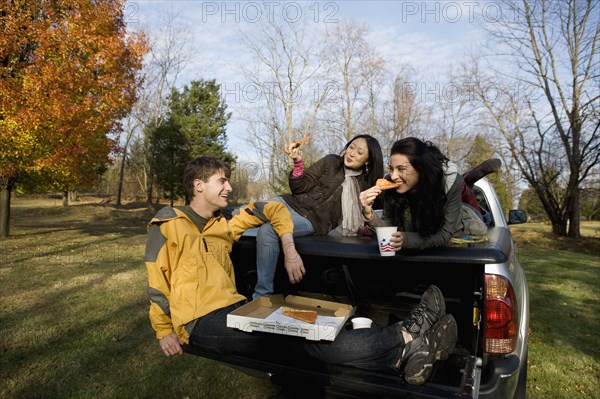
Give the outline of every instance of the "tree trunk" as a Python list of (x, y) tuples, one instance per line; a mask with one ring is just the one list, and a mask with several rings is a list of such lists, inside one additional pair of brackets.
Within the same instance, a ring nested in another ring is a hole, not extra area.
[(569, 221), (568, 236), (574, 238), (581, 238), (580, 227), (580, 193), (579, 189), (575, 189), (573, 193), (572, 203), (570, 205), (568, 213)]
[(153, 170), (152, 164), (150, 164), (148, 168), (148, 173), (146, 179), (146, 200), (148, 205), (152, 205), (153, 180), (154, 171)]
[(62, 206), (64, 207), (68, 207), (69, 201), (69, 196), (68, 191), (64, 191), (63, 193), (62, 202)]
[(566, 236), (567, 228), (567, 227), (566, 223), (551, 221), (552, 225), (552, 230), (553, 234), (560, 236)]
[(116, 200), (116, 206), (119, 207), (121, 206), (121, 195), (123, 183), (124, 171), (125, 158), (125, 154), (121, 160), (121, 164), (119, 168), (118, 183), (117, 187)]
[[(548, 194), (545, 189), (546, 185), (540, 185), (539, 182), (536, 186), (536, 193), (541, 202), (545, 212), (549, 219), (552, 227), (552, 232), (556, 235), (565, 237), (567, 234), (567, 227), (568, 217), (558, 208), (556, 203), (548, 199)], [(530, 185), (535, 182), (530, 181)]]
[(132, 137), (133, 129), (128, 133), (124, 146), (123, 151), (123, 155), (121, 159), (121, 163), (119, 169), (118, 183), (116, 197), (116, 206), (119, 207), (121, 206), (121, 198), (124, 176), (124, 172), (127, 156), (128, 147)]
[(10, 214), (10, 208), (12, 184), (8, 183), (0, 188), (0, 238), (6, 238), (9, 236)]
[(581, 175), (581, 166), (583, 162), (581, 151), (581, 141), (582, 121), (578, 100), (573, 106), (573, 112), (572, 117), (574, 121), (571, 128), (572, 134), (572, 155), (569, 163), (570, 169), (570, 175), (567, 190), (568, 194), (567, 213), (569, 224), (568, 236), (574, 238), (580, 238), (580, 202), (581, 192), (579, 183)]

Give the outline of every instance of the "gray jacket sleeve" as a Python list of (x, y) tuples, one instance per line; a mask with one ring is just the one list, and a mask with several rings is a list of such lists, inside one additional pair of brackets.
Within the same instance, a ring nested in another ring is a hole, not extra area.
[(391, 224), (389, 220), (384, 216), (384, 217), (379, 217), (379, 215), (374, 211), (373, 210), (372, 218), (369, 220), (365, 220), (368, 226), (372, 227), (372, 228), (384, 226), (390, 226)]

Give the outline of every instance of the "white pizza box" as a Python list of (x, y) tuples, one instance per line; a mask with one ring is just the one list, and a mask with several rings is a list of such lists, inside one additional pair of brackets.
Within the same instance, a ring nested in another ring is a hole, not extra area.
[[(303, 337), (309, 340), (326, 340), (333, 341), (346, 322), (355, 313), (355, 307), (345, 304), (292, 295), (284, 296), (279, 294), (261, 297), (240, 307), (227, 315), (227, 326), (249, 332), (263, 332)], [(308, 323), (283, 315), (282, 306), (305, 310), (317, 310), (317, 320), (314, 324)]]

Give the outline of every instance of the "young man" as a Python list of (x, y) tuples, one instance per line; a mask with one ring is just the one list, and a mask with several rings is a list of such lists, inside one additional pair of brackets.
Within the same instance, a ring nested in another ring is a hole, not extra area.
[(278, 202), (253, 203), (240, 210), (228, 222), (220, 212), (227, 204), (227, 198), (232, 189), (228, 181), (229, 168), (217, 158), (199, 157), (189, 162), (184, 173), (184, 184), (191, 205), (183, 207), (165, 207), (151, 220), (145, 255), (149, 283), (150, 319), (163, 352), (168, 356), (183, 353), (182, 344), (192, 344), (212, 352), (261, 358), (296, 355), (307, 355), (324, 363), (343, 364), (365, 369), (399, 373), (402, 369), (406, 380), (413, 384), (421, 384), (430, 376), (432, 364), (438, 359), (445, 359), (452, 350), (457, 338), (456, 323), (451, 315), (446, 315), (443, 294), (433, 285), (424, 293), (420, 303), (404, 321), (385, 327), (341, 331), (333, 342), (317, 342), (275, 334), (246, 332), (225, 326), (227, 314), (245, 303), (246, 298), (237, 292), (233, 267), (229, 256), (234, 243), (246, 229), (270, 222), (281, 239), (287, 269), (291, 281), (299, 281), (305, 271), (302, 261), (295, 248), (293, 240), (293, 226), (290, 214), (286, 207)]

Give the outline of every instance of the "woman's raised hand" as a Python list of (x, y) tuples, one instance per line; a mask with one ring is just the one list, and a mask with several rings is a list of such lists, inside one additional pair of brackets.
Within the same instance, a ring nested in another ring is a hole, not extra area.
[(308, 135), (308, 136), (303, 137), (300, 139), (291, 143), (284, 151), (293, 161), (300, 160), (302, 160), (301, 156), (299, 155), (299, 151), (302, 146), (303, 145), (312, 139), (312, 135)]
[(296, 142), (292, 142), (284, 151), (288, 156), (288, 157), (294, 161), (299, 160), (303, 159), (302, 158), (299, 153), (301, 146)]
[(377, 196), (383, 191), (376, 186), (374, 186), (360, 193), (359, 198), (361, 203), (363, 215), (367, 220), (371, 220), (373, 211), (372, 207)]

